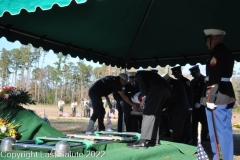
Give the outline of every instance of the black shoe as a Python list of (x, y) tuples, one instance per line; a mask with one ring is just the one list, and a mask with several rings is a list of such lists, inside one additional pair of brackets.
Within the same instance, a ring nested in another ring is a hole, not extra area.
[(160, 141), (158, 140), (151, 140), (148, 142), (148, 146), (157, 146), (161, 145)]
[(141, 143), (138, 141), (134, 143), (129, 143), (128, 142), (127, 147), (139, 149), (147, 149), (147, 145), (146, 142)]

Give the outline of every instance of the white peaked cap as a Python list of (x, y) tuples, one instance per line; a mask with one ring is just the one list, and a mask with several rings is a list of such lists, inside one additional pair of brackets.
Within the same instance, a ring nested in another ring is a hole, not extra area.
[(172, 78), (168, 75), (170, 74), (167, 74), (162, 77), (166, 80), (168, 80)]
[(117, 75), (125, 81), (125, 84), (128, 80), (128, 76), (124, 73), (120, 73), (121, 74)]
[(216, 29), (206, 29), (204, 30), (203, 30), (206, 36), (210, 36), (211, 34), (211, 36), (224, 35), (226, 34), (226, 32), (222, 30)]

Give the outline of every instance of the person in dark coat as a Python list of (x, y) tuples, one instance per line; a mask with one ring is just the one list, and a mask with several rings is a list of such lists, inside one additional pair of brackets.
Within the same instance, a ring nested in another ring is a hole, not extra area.
[(93, 113), (87, 126), (86, 133), (87, 134), (92, 134), (94, 131), (94, 124), (97, 119), (98, 119), (99, 132), (100, 131), (105, 131), (104, 118), (105, 114), (105, 110), (103, 106), (102, 97), (105, 97), (110, 108), (111, 109), (112, 107), (108, 95), (116, 91), (117, 91), (124, 101), (125, 101), (134, 108), (136, 108), (136, 104), (133, 104), (124, 93), (122, 90), (122, 86), (126, 83), (128, 78), (126, 74), (122, 73), (117, 76), (107, 76), (96, 81), (93, 85), (89, 90), (89, 96), (91, 100), (92, 103)]
[[(126, 131), (129, 132), (140, 132), (138, 128), (140, 127), (141, 123), (142, 116), (135, 116), (131, 115), (132, 108), (128, 103), (124, 102), (123, 112), (124, 114), (124, 119), (126, 127)], [(138, 84), (135, 80), (135, 72), (129, 72), (128, 75), (129, 80), (124, 86), (123, 90), (126, 96), (131, 100), (131, 98), (135, 93), (139, 92), (139, 88)]]
[(88, 101), (85, 103), (86, 117), (86, 118), (90, 118), (90, 114), (91, 106), (89, 105), (91, 105)]
[[(213, 159), (219, 159), (230, 160), (234, 159), (233, 156), (233, 140), (232, 125), (231, 121), (232, 117), (232, 110), (236, 100), (232, 84), (230, 80), (233, 72), (234, 62), (233, 54), (231, 52), (223, 43), (223, 39), (226, 32), (218, 29), (204, 29), (205, 37), (205, 42), (207, 46), (210, 51), (210, 55), (206, 63), (206, 85), (207, 89), (206, 94), (206, 106), (207, 104), (206, 112), (208, 123), (209, 132), (212, 150), (213, 154), (214, 154)], [(220, 156), (222, 152), (222, 158)]]
[(193, 88), (194, 94), (194, 104), (192, 114), (192, 128), (193, 144), (197, 144), (198, 140), (198, 123), (200, 122), (202, 127), (201, 132), (201, 140), (202, 142), (207, 141), (208, 130), (207, 119), (205, 110), (205, 106), (200, 104), (200, 100), (203, 92), (203, 90), (206, 84), (205, 83), (205, 76), (203, 76), (200, 72), (199, 66), (197, 65), (195, 66), (194, 66), (189, 69), (193, 78), (191, 81), (191, 87)]
[[(134, 143), (128, 143), (127, 146), (133, 148), (147, 148), (148, 145), (158, 145), (160, 144), (159, 133), (160, 122), (161, 116), (160, 116), (162, 108), (167, 104), (169, 98), (171, 93), (170, 88), (170, 86), (165, 79), (164, 79), (159, 75), (158, 74), (151, 71), (138, 71), (136, 74), (135, 78), (139, 85), (139, 87), (141, 94), (146, 96), (145, 105), (144, 104), (145, 107), (143, 113), (143, 117), (141, 131), (141, 135), (140, 140)], [(149, 140), (148, 144), (145, 142)]]
[(116, 107), (118, 111), (118, 120), (117, 124), (118, 132), (122, 132), (124, 131), (123, 128), (124, 130), (123, 123), (123, 103), (124, 103), (122, 98), (119, 94), (118, 92), (113, 92), (113, 97), (116, 101)]
[(188, 111), (186, 112), (187, 116), (187, 120), (184, 127), (184, 131), (185, 143), (187, 144), (191, 143), (192, 139), (192, 121), (191, 123), (192, 117), (192, 111), (194, 96), (193, 90), (191, 86), (190, 85), (190, 80), (186, 78), (182, 75), (181, 66), (176, 66), (178, 67), (171, 68), (173, 76), (183, 84), (185, 88), (189, 104), (190, 107)]
[(184, 143), (184, 127), (188, 117), (187, 113), (190, 107), (189, 104), (188, 99), (184, 85), (179, 81), (172, 78), (167, 74), (163, 77), (171, 86), (171, 96), (169, 100), (169, 102), (166, 109), (170, 111), (169, 112), (171, 116), (170, 121), (172, 125), (173, 135), (172, 133), (173, 141), (175, 142)]

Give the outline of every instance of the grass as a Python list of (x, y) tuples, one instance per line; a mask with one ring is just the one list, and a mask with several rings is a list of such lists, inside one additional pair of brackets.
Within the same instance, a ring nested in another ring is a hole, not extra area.
[(240, 106), (237, 106), (237, 108), (233, 109), (233, 113), (240, 113)]

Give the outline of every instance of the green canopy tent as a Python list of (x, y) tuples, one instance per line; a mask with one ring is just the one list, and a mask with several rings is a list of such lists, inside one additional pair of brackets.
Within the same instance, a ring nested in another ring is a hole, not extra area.
[(239, 53), (240, 43), (239, 32), (240, 24), (238, 21), (238, 8), (240, 5), (240, 0), (197, 0), (195, 1), (189, 0), (182, 1), (176, 0), (169, 1), (163, 0), (79, 0), (74, 1), (68, 0), (36, 0), (32, 1), (26, 0), (0, 0), (0, 37), (6, 37), (8, 41), (12, 42), (18, 40), (23, 44), (31, 43), (35, 47), (43, 47), (45, 51), (52, 49), (55, 53), (62, 52), (66, 55), (69, 54), (74, 57), (84, 58), (109, 65), (127, 68), (133, 67), (137, 68), (141, 66), (145, 67), (158, 65), (162, 66), (179, 64), (184, 65), (188, 63), (193, 65), (197, 63), (205, 63), (209, 52), (203, 41), (204, 36), (203, 29), (208, 28), (217, 28), (225, 30), (227, 33), (225, 40), (228, 47), (234, 52), (236, 61), (240, 59)]

